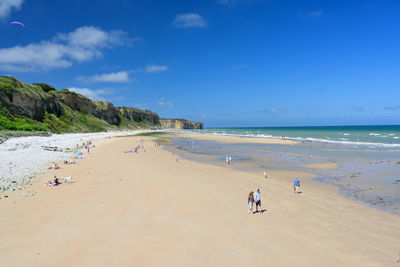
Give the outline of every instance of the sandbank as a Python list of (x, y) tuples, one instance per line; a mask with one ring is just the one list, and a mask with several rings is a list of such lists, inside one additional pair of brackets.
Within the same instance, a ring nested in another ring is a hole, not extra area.
[(336, 169), (338, 168), (338, 164), (336, 163), (318, 163), (314, 164), (311, 164), (303, 166), (309, 168), (326, 169)]
[(293, 140), (275, 138), (259, 137), (245, 137), (235, 136), (223, 135), (205, 134), (197, 133), (193, 134), (174, 132), (176, 133), (172, 133), (177, 137), (189, 138), (201, 140), (212, 140), (221, 142), (226, 143), (241, 143), (274, 144), (278, 144), (287, 145), (296, 144), (299, 143)]
[[(281, 171), (270, 171), (266, 180), (261, 173), (242, 172), (226, 167), (215, 166), (186, 160), (176, 162), (176, 156), (160, 148), (156, 148), (149, 137), (144, 137), (146, 152), (127, 154), (123, 152), (137, 144), (140, 137), (109, 138), (96, 143), (96, 148), (75, 165), (61, 165), (58, 176), (73, 176), (73, 183), (45, 189), (42, 184), (53, 176), (56, 171), (49, 171), (40, 176), (41, 182), (9, 194), (9, 198), (0, 200), (0, 257), (2, 266), (319, 266), (394, 266), (399, 249), (400, 231), (400, 216), (384, 212), (341, 197), (335, 187), (312, 181), (313, 174)], [(258, 187), (261, 189), (264, 212), (251, 215), (247, 213), (247, 194)], [(292, 181), (295, 174), (301, 179), (301, 194), (293, 194)]]

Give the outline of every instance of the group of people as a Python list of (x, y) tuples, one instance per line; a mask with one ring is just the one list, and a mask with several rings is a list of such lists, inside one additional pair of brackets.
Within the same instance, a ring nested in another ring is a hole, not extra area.
[(60, 169), (60, 168), (56, 162), (54, 166), (50, 166), (49, 169), (52, 170), (56, 170)]
[[(248, 197), (249, 210), (248, 208), (248, 214), (253, 214), (258, 212), (262, 212), (261, 207), (261, 195), (260, 190), (261, 189), (257, 188), (255, 194), (252, 190), (249, 194)], [(293, 184), (293, 187), (294, 193), (298, 193), (297, 194), (301, 193), (300, 188), (300, 180), (297, 178), (299, 177), (295, 177)], [(264, 172), (264, 177), (267, 178), (266, 172)], [(253, 212), (253, 209), (255, 203), (255, 212)]]
[[(94, 148), (95, 148), (94, 141), (94, 139), (92, 138), (86, 141), (82, 141), (82, 140), (81, 138), (82, 143), (81, 147), (83, 148), (84, 147), (88, 154), (89, 152), (90, 154), (90, 150)], [(77, 150), (79, 148), (79, 144), (77, 144), (76, 147)]]
[[(260, 190), (258, 187), (255, 194), (252, 190), (249, 194), (248, 199), (249, 208), (248, 210), (248, 214), (252, 214), (256, 213), (260, 211), (261, 213), (261, 195)], [(253, 208), (254, 204), (256, 205), (255, 209), (257, 210), (254, 212), (253, 213)]]
[(232, 158), (233, 157), (229, 156), (224, 157), (226, 158), (226, 162), (228, 165), (232, 164)]
[(44, 184), (44, 186), (49, 187), (53, 186), (57, 186), (61, 184), (61, 182), (60, 182), (58, 177), (55, 174), (53, 180), (49, 180), (48, 182)]
[(142, 139), (140, 139), (139, 144), (132, 149), (134, 150), (130, 149), (124, 152), (125, 153), (138, 153), (139, 151), (139, 149), (143, 149), (144, 152), (146, 152), (146, 151), (144, 147), (144, 140)]

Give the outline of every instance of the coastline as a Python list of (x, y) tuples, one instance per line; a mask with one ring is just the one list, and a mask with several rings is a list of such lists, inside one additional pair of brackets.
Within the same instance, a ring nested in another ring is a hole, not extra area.
[[(185, 160), (176, 162), (173, 153), (155, 147), (151, 137), (124, 137), (96, 141), (96, 148), (77, 165), (65, 165), (56, 174), (60, 176), (73, 175), (73, 183), (45, 189), (42, 184), (53, 176), (55, 171), (47, 171), (38, 178), (42, 181), (10, 194), (9, 198), (0, 200), (1, 223), (0, 256), (4, 265), (63, 266), (80, 265), (91, 266), (156, 265), (179, 266), (195, 265), (204, 266), (230, 265), (239, 266), (254, 264), (281, 266), (392, 266), (398, 251), (397, 244), (400, 237), (400, 216), (377, 210), (340, 196), (336, 187), (316, 182), (310, 178), (316, 177), (309, 173), (282, 171), (271, 171), (267, 180), (259, 173), (238, 171), (234, 169)], [(246, 198), (249, 190), (257, 188), (261, 188), (264, 214), (247, 215)], [(137, 154), (127, 154), (122, 151), (136, 144), (142, 138), (145, 142), (146, 152), (142, 151)], [(291, 184), (294, 175), (299, 175), (302, 182), (302, 195), (293, 194)], [(28, 192), (36, 192), (32, 197)]]

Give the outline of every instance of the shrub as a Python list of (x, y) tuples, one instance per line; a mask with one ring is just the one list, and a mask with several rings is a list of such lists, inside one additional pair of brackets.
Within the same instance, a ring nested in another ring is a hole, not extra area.
[(53, 91), (54, 89), (54, 91), (57, 89), (53, 88), (55, 87), (44, 83), (34, 83), (32, 84), (40, 87), (41, 87), (42, 90), (46, 92)]

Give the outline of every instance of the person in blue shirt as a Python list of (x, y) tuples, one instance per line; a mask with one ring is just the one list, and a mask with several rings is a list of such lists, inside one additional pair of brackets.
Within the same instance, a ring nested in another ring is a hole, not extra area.
[(294, 188), (294, 193), (297, 193), (299, 189), (300, 185), (300, 182), (298, 178), (296, 177), (294, 181), (294, 185), (293, 190)]

